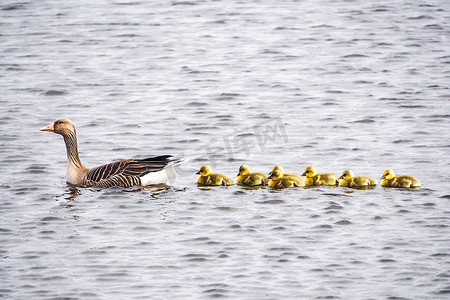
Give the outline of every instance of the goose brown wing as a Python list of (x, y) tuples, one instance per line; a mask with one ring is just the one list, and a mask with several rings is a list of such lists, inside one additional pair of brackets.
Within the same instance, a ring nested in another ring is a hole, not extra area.
[(156, 172), (164, 169), (172, 160), (170, 158), (173, 156), (169, 155), (163, 155), (165, 156), (150, 157), (145, 159), (135, 160), (129, 160), (126, 165), (122, 172), (123, 175), (130, 176), (137, 176), (141, 177), (151, 172)]
[(170, 161), (170, 155), (163, 155), (165, 156), (160, 156), (143, 159), (135, 159), (123, 160), (108, 164), (96, 167), (89, 170), (86, 174), (86, 180), (93, 182), (99, 182), (99, 181), (111, 178), (113, 176), (121, 175), (126, 176), (135, 176), (140, 177), (151, 172), (161, 171)]

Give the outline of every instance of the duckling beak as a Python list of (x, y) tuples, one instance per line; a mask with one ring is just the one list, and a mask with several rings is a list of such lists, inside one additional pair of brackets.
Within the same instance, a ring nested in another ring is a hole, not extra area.
[(240, 172), (239, 174), (238, 172), (236, 176), (240, 176)]
[(198, 171), (194, 174), (200, 175), (200, 171)]
[(303, 172), (301, 176), (306, 176), (306, 175), (305, 171), (304, 174)]
[(386, 177), (384, 175), (380, 178), (382, 179), (386, 179)]
[(339, 179), (343, 179), (343, 176), (340, 176)]
[(267, 176), (268, 179), (272, 179), (272, 176), (270, 172), (268, 178)]
[(54, 132), (54, 123), (49, 124), (48, 126), (41, 128), (40, 127), (40, 131), (45, 131)]

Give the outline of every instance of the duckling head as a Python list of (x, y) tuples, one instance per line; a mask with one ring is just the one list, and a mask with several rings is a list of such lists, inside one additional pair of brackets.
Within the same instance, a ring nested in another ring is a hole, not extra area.
[(274, 167), (272, 171), (277, 170), (279, 170), (284, 173), (284, 168), (280, 165), (278, 165)]
[(317, 170), (314, 166), (311, 166), (307, 167), (302, 175), (303, 176), (305, 176), (309, 178), (314, 176), (317, 175)]
[(269, 175), (268, 179), (277, 180), (283, 177), (283, 173), (282, 171), (277, 169), (278, 170), (274, 170), (270, 173), (270, 177)]
[(247, 174), (251, 173), (251, 169), (250, 168), (247, 164), (244, 164), (240, 166), (239, 171), (237, 176), (243, 175), (247, 175)]
[(274, 167), (270, 173), (269, 171), (269, 179), (270, 177), (273, 173), (275, 171), (279, 171), (281, 175), (281, 178), (284, 174), (284, 168), (282, 166), (278, 165)]
[(391, 169), (386, 169), (383, 173), (382, 179), (390, 179), (396, 176), (395, 175), (395, 174), (393, 170)]
[(206, 176), (210, 174), (211, 174), (212, 170), (211, 172), (211, 167), (208, 165), (203, 165), (200, 169), (196, 174), (199, 175)]
[(348, 180), (352, 178), (353, 176), (354, 178), (354, 174), (352, 170), (345, 170), (339, 178), (340, 179)]

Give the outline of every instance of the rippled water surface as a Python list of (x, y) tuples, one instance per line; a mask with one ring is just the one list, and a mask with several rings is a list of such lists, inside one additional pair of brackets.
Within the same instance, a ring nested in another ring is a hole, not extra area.
[[(450, 2), (443, 0), (417, 1), (267, 1), (86, 1), (5, 1), (0, 2), (0, 187), (0, 297), (15, 299), (143, 299), (197, 299), (223, 297), (233, 299), (448, 299), (450, 292), (450, 186)], [(90, 167), (120, 159), (169, 153), (190, 158), (163, 190), (72, 188), (65, 183), (66, 156), (62, 137), (38, 130), (59, 117), (71, 118), (77, 127), (81, 160)], [(379, 179), (383, 170), (390, 167), (400, 174), (413, 174), (423, 182), (420, 190), (381, 189), (361, 190), (327, 187), (276, 191), (237, 187), (199, 188), (194, 184), (198, 168), (204, 163), (234, 178), (241, 163), (248, 163), (255, 171), (268, 172), (279, 163), (289, 172), (302, 173), (306, 166), (315, 165), (320, 171), (339, 173), (346, 169)]]

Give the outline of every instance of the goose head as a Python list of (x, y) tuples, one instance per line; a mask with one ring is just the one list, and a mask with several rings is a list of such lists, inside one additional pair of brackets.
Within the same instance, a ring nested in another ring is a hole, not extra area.
[(339, 179), (350, 180), (353, 176), (354, 178), (354, 174), (352, 170), (345, 170), (339, 178)]
[(197, 173), (196, 173), (197, 175), (206, 176), (210, 174), (211, 174), (212, 171), (210, 166), (208, 165), (204, 165), (204, 167), (203, 165)]
[(384, 170), (382, 177), (382, 179), (390, 179), (396, 176), (395, 175), (395, 174), (393, 170), (391, 169), (388, 169)]
[(66, 136), (72, 133), (75, 133), (75, 127), (73, 123), (73, 122), (68, 119), (64, 118), (60, 118), (55, 121), (47, 126), (40, 129), (42, 131), (47, 131), (52, 132)]
[(237, 175), (238, 176), (242, 175), (246, 175), (252, 172), (251, 171), (251, 170), (249, 166), (250, 165), (244, 164), (240, 166), (239, 171)]
[(267, 178), (270, 179), (275, 180), (275, 181), (283, 177), (283, 172), (281, 170), (277, 169), (271, 172), (269, 177)]
[(313, 166), (308, 166), (305, 170), (303, 174), (302, 175), (302, 176), (306, 176), (307, 178), (314, 177), (316, 174), (317, 176), (317, 171), (315, 167)]

